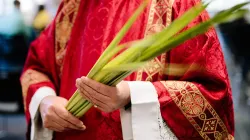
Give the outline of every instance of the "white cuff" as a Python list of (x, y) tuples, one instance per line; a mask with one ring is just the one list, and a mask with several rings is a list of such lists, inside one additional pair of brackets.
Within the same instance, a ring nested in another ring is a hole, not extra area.
[(120, 113), (121, 121), (122, 129), (123, 139), (126, 140), (133, 140), (133, 136), (132, 125), (132, 117), (131, 108), (130, 108), (126, 110), (124, 109), (120, 109)]
[(152, 83), (150, 82), (134, 81), (136, 82), (128, 82), (129, 84), (131, 97), (131, 101), (132, 107), (128, 110), (120, 109), (123, 137), (124, 140), (177, 140), (177, 138), (172, 132), (169, 128), (167, 124), (163, 121), (160, 110), (160, 105), (158, 99), (158, 95), (156, 90)]
[[(135, 140), (159, 140), (160, 138), (160, 133), (158, 123), (158, 114), (157, 116), (158, 110), (158, 103), (159, 105), (157, 92), (151, 82), (142, 82), (136, 81), (138, 82), (133, 82), (129, 83), (130, 90), (131, 94), (132, 112), (132, 122), (133, 136)], [(143, 127), (143, 132), (142, 130)]]
[[(157, 93), (153, 85), (149, 82), (143, 82), (137, 81), (135, 82), (128, 82), (129, 84), (131, 96), (132, 112), (131, 114), (131, 111), (127, 111), (121, 110), (121, 119), (122, 123), (123, 133), (124, 140), (129, 140), (133, 139), (140, 140), (159, 140), (160, 135), (158, 121), (158, 98)], [(142, 130), (143, 127), (143, 132)]]
[(29, 110), (31, 118), (31, 140), (38, 140), (46, 138), (48, 140), (52, 139), (53, 131), (51, 131), (47, 129), (43, 128), (43, 127), (40, 121), (42, 120), (38, 118), (40, 114), (39, 111), (39, 106), (43, 98), (47, 97), (48, 96), (56, 96), (55, 90), (49, 87), (40, 87), (35, 93), (32, 98), (29, 106)]

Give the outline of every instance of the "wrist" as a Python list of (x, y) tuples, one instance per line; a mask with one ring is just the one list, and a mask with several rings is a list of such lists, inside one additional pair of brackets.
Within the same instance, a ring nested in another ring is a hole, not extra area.
[(49, 99), (50, 100), (56, 97), (58, 97), (53, 95), (49, 95), (44, 97), (41, 99), (40, 105), (39, 103), (39, 108), (45, 104), (46, 104), (46, 101), (47, 103)]
[(123, 102), (122, 107), (124, 107), (129, 104), (131, 104), (130, 101), (131, 103), (130, 93), (130, 89), (128, 83), (125, 81), (123, 81), (117, 85), (118, 91), (119, 92), (122, 97), (123, 95)]
[(41, 100), (41, 101), (39, 105), (39, 109), (38, 107), (40, 114), (42, 114), (42, 113), (44, 109), (43, 109), (46, 104), (47, 99), (50, 98), (51, 95), (50, 95), (43, 97)]

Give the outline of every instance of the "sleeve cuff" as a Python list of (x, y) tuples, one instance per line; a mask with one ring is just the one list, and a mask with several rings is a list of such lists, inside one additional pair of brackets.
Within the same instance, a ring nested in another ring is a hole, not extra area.
[(40, 103), (42, 100), (44, 98), (48, 96), (56, 96), (56, 94), (54, 90), (55, 89), (53, 89), (49, 87), (42, 87), (38, 89), (35, 93), (32, 98), (29, 106), (29, 110), (31, 117), (31, 119), (34, 119), (38, 111)]
[[(157, 92), (154, 87), (152, 83), (148, 82), (134, 81), (136, 82), (128, 82), (130, 88), (131, 98), (131, 102), (132, 106), (131, 110), (121, 110), (121, 118), (122, 122), (123, 136), (125, 140), (136, 139), (140, 140), (145, 139), (155, 139), (155, 140), (159, 139), (160, 135), (158, 121), (158, 109), (159, 104)], [(144, 127), (143, 131), (140, 129)]]
[(39, 117), (39, 106), (43, 98), (47, 97), (48, 96), (56, 96), (55, 90), (49, 87), (40, 87), (35, 93), (32, 98), (29, 106), (29, 110), (31, 117), (31, 140), (40, 140), (45, 139), (50, 140), (52, 139), (53, 131), (47, 129), (42, 127)]
[(120, 109), (121, 122), (122, 128), (123, 139), (126, 140), (133, 140), (133, 136), (132, 123), (132, 117), (131, 108), (130, 108), (126, 110), (124, 109)]
[(158, 95), (156, 90), (153, 84), (150, 82), (135, 81), (133, 82), (128, 82), (129, 84), (131, 96), (131, 102), (132, 106), (131, 108), (127, 110), (123, 109), (120, 110), (122, 127), (123, 137), (124, 140), (134, 140), (132, 139), (141, 140), (167, 140), (165, 139), (172, 140), (178, 140), (178, 139), (163, 120), (161, 115), (160, 106), (158, 99)]

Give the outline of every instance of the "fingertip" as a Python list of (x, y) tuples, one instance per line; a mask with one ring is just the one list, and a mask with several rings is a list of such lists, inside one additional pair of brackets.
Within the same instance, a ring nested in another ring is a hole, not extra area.
[(83, 131), (87, 129), (86, 126), (81, 130)]
[(86, 127), (82, 121), (80, 123), (80, 127), (82, 128), (86, 128)]
[(81, 130), (86, 130), (86, 126), (84, 124), (81, 128)]
[(81, 78), (84, 82), (88, 80), (88, 78), (83, 76), (82, 78)]
[(79, 77), (76, 81), (76, 84), (79, 88), (82, 83), (80, 82), (82, 81)]
[(80, 79), (81, 78), (77, 78), (76, 81), (76, 83), (79, 83)]
[(83, 76), (82, 75), (81, 79), (85, 79), (87, 77)]

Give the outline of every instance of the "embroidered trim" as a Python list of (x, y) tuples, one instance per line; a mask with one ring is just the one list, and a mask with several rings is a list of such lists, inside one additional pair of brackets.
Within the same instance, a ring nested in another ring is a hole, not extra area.
[[(152, 35), (153, 34), (162, 31), (162, 30), (170, 25), (172, 21), (172, 8), (174, 1), (175, 0), (152, 0), (148, 18), (148, 20), (145, 33), (144, 36)], [(137, 81), (141, 81), (143, 76), (144, 71), (147, 75), (146, 81), (150, 81), (152, 80), (154, 75), (157, 74), (159, 74), (158, 78), (159, 80), (162, 76), (164, 72), (164, 68), (166, 64), (166, 53), (165, 53), (160, 56), (161, 57), (156, 58), (150, 62), (149, 63), (147, 66), (139, 70), (138, 70), (136, 78)]]
[(49, 82), (50, 80), (46, 75), (40, 72), (34, 70), (28, 69), (30, 70), (25, 71), (22, 77), (21, 78), (22, 91), (24, 102), (24, 108), (26, 111), (26, 100), (28, 89), (30, 85), (42, 82)]
[(208, 140), (214, 139), (217, 140), (222, 140), (226, 139), (230, 140), (234, 140), (234, 137), (228, 133), (228, 131), (225, 125), (218, 115), (214, 109), (210, 104), (205, 98), (199, 90), (193, 83), (180, 81), (163, 81), (165, 82), (161, 82), (165, 87), (168, 91), (172, 99), (180, 109), (187, 119), (193, 126), (196, 129), (203, 139)]
[(67, 42), (69, 41), (74, 22), (76, 18), (78, 11), (80, 3), (80, 0), (64, 0), (64, 5), (62, 9), (59, 13), (56, 19), (56, 29), (55, 34), (56, 38), (55, 45), (55, 53), (56, 59), (57, 69), (60, 74), (61, 75), (64, 58), (66, 51)]

